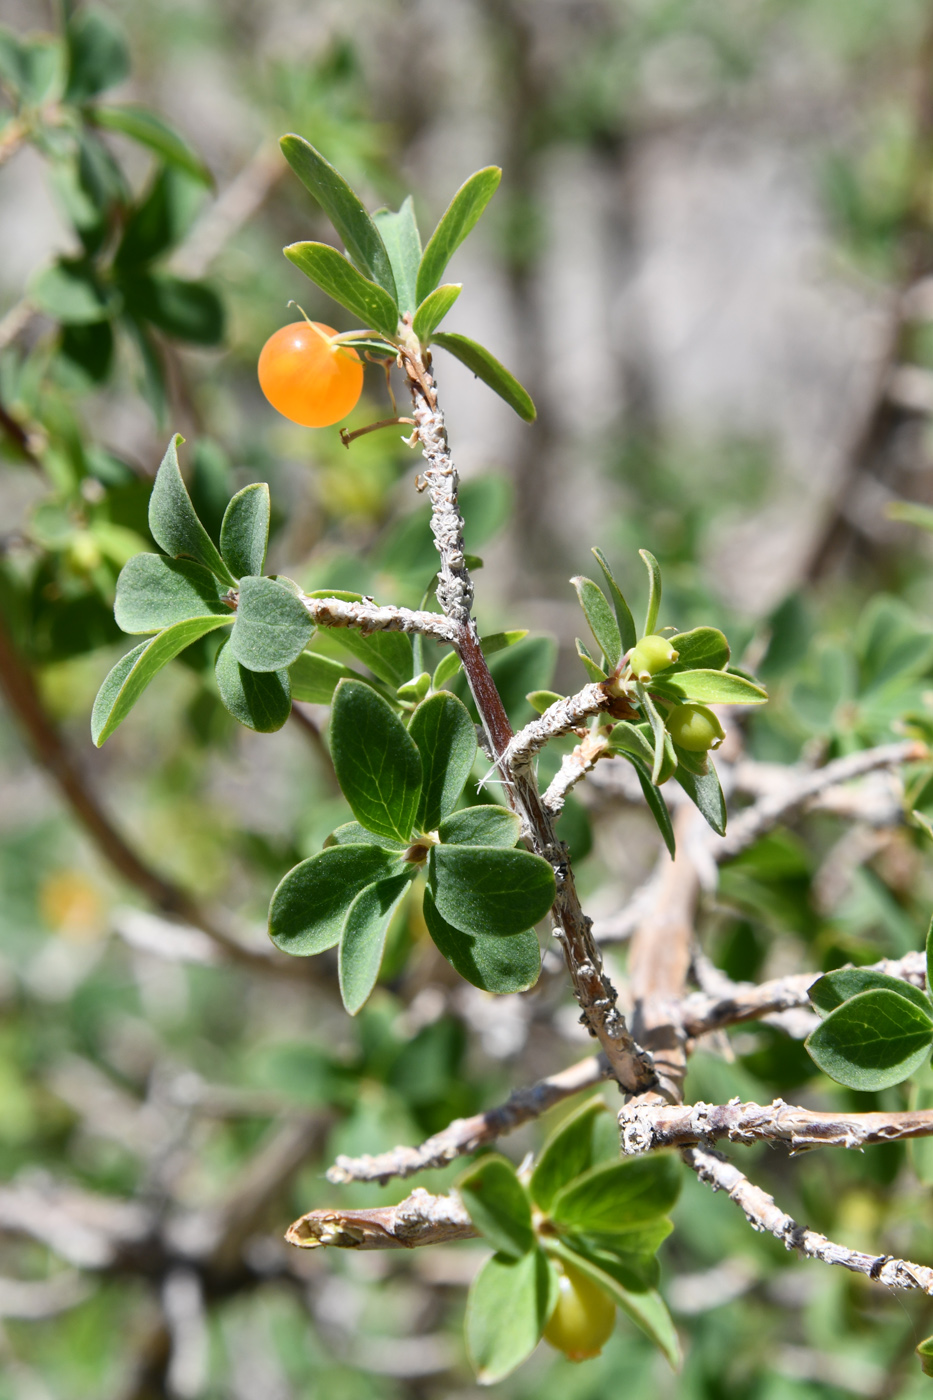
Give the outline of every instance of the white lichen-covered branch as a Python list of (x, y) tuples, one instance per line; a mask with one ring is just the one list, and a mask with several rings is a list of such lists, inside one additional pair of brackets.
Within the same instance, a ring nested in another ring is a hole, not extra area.
[(377, 631), (393, 631), (430, 636), (439, 642), (450, 644), (456, 639), (456, 629), (448, 618), (436, 613), (391, 606), (382, 606), (367, 598), (359, 602), (350, 602), (336, 598), (312, 598), (302, 594), (302, 602), (316, 625), (329, 628), (353, 628), (365, 635)]
[(310, 1249), (327, 1246), (366, 1251), (409, 1248), (476, 1237), (477, 1233), (464, 1206), (455, 1195), (435, 1196), (417, 1187), (410, 1196), (396, 1206), (354, 1210), (321, 1209), (308, 1212), (291, 1225), (285, 1237), (288, 1242), (301, 1248)]
[(696, 1147), (684, 1150), (684, 1159), (701, 1180), (716, 1190), (724, 1190), (742, 1210), (751, 1226), (758, 1231), (768, 1231), (788, 1248), (796, 1250), (805, 1257), (848, 1269), (889, 1287), (933, 1293), (933, 1268), (887, 1255), (875, 1255), (847, 1248), (800, 1224), (780, 1209), (769, 1194), (749, 1181), (740, 1170), (718, 1153)]
[(722, 1106), (700, 1102), (692, 1105), (670, 1104), (635, 1104), (623, 1108), (618, 1115), (622, 1150), (626, 1155), (638, 1155), (661, 1148), (710, 1143), (723, 1139), (747, 1145), (758, 1141), (783, 1142), (796, 1152), (827, 1145), (860, 1150), (868, 1145), (933, 1135), (933, 1110), (852, 1113), (820, 1112), (794, 1106), (779, 1099), (767, 1106), (733, 1101)]

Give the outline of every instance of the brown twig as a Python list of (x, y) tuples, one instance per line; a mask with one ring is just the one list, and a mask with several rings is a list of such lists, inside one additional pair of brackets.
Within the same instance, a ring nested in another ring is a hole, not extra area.
[(327, 1173), (328, 1180), (335, 1184), (344, 1184), (354, 1181), (374, 1181), (384, 1184), (393, 1177), (407, 1178), (421, 1171), (445, 1166), (458, 1157), (473, 1153), (543, 1114), (556, 1104), (603, 1081), (609, 1073), (607, 1060), (602, 1055), (589, 1057), (568, 1069), (546, 1078), (527, 1088), (515, 1090), (504, 1104), (472, 1117), (456, 1120), (417, 1147), (400, 1146), (375, 1156), (366, 1155), (356, 1158), (340, 1155)]
[(288, 1242), (301, 1248), (310, 1249), (328, 1246), (360, 1250), (400, 1249), (473, 1238), (478, 1234), (461, 1202), (454, 1196), (434, 1196), (417, 1187), (411, 1195), (396, 1206), (344, 1211), (325, 1209), (310, 1211), (291, 1225), (285, 1237)]
[(550, 862), (556, 879), (556, 897), (551, 911), (555, 935), (561, 943), (583, 1022), (598, 1040), (620, 1085), (632, 1093), (643, 1090), (655, 1080), (649, 1056), (635, 1043), (618, 1008), (616, 991), (604, 972), (601, 954), (592, 936), (591, 921), (583, 914), (566, 850), (555, 834), (553, 819), (543, 803), (530, 765), (513, 765), (506, 756), (514, 735), (497, 689), (490, 674), (472, 615), (473, 588), (464, 552), (462, 519), (459, 512), (457, 471), (450, 453), (443, 414), (439, 407), (429, 366), (423, 359), (416, 339), (411, 335), (400, 358), (407, 374), (418, 433), (427, 467), (423, 479), (432, 504), (432, 529), (440, 558), (437, 597), (447, 620), (456, 629), (453, 640), (484, 728), (489, 752), (497, 767), (509, 802), (523, 820), (524, 831), (535, 852)]

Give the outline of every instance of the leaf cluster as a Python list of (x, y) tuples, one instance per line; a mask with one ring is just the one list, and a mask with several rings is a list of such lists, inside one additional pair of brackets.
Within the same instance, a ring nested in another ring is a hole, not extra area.
[(539, 1341), (557, 1302), (558, 1272), (566, 1262), (597, 1284), (676, 1367), (680, 1359), (675, 1327), (658, 1292), (657, 1250), (672, 1228), (668, 1215), (679, 1194), (681, 1171), (675, 1154), (666, 1153), (619, 1160), (615, 1123), (601, 1099), (593, 1099), (566, 1120), (545, 1145), (531, 1173), (518, 1174), (507, 1159), (493, 1154), (480, 1160), (457, 1180), (457, 1189), (476, 1228), (495, 1252), (473, 1280), (468, 1301), (466, 1326), (468, 1350), (479, 1380), (487, 1385), (502, 1379), (528, 1358)]

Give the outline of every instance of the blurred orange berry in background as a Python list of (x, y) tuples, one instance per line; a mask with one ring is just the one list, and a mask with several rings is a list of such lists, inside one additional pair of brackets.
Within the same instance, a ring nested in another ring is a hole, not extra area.
[(333, 344), (330, 338), (337, 334), (334, 329), (320, 323), (301, 321), (281, 328), (272, 335), (261, 350), (258, 366), (259, 381), (263, 392), (274, 408), (291, 421), (306, 427), (329, 427), (349, 414), (360, 398), (363, 384), (363, 365), (356, 351), (346, 346)]

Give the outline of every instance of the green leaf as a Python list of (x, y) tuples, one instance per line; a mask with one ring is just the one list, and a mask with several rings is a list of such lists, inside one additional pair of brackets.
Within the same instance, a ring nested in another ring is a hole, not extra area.
[(645, 799), (672, 858), (676, 855), (675, 837), (669, 811), (664, 798), (660, 791), (651, 780), (651, 773), (647, 766), (632, 754), (626, 751), (621, 754), (635, 768)]
[(726, 804), (718, 776), (711, 761), (707, 760), (707, 773), (698, 774), (690, 770), (684, 760), (684, 752), (674, 745), (678, 760), (678, 766), (673, 775), (715, 833), (720, 836), (725, 835), (727, 819)]
[[(381, 680), (395, 688), (412, 678), (413, 670), (412, 646), (410, 638), (401, 632), (377, 631), (368, 636), (348, 628), (331, 629), (320, 628), (315, 647), (348, 651), (354, 658), (361, 661)], [(312, 598), (334, 598), (348, 602), (362, 602), (362, 595), (342, 590), (325, 589), (312, 592), (308, 596)]]
[(66, 35), (69, 58), (69, 69), (64, 99), (66, 103), (80, 104), (122, 81), (130, 72), (130, 57), (122, 32), (104, 12), (96, 9), (82, 9), (76, 17), (69, 20)]
[(460, 670), (461, 664), (458, 654), (454, 651), (450, 651), (441, 659), (432, 676), (431, 685), (432, 690), (437, 691), (443, 688)]
[(156, 542), (165, 553), (174, 558), (187, 557), (203, 565), (229, 586), (234, 586), (236, 581), (228, 570), (215, 546), (197, 516), (182, 478), (178, 462), (177, 447), (185, 440), (177, 433), (171, 440), (158, 470), (149, 503), (148, 519), (150, 530)]
[(676, 766), (672, 740), (650, 694), (641, 682), (636, 682), (636, 691), (643, 710), (651, 727), (654, 740), (651, 780), (654, 785), (658, 785), (667, 779)]
[(653, 743), (649, 741), (641, 726), (637, 726), (627, 721), (620, 721), (613, 726), (610, 735), (610, 743), (615, 751), (636, 756), (650, 770), (654, 760), (654, 750)]
[(345, 680), (338, 685), (334, 697), (330, 730), (331, 751), (338, 780), (355, 818), (375, 834), (407, 842), (414, 827), (422, 790), (422, 761), (417, 747), (404, 725), (385, 700), (370, 687), (359, 681)]
[(123, 134), (157, 154), (164, 162), (186, 173), (205, 185), (213, 185), (213, 178), (208, 168), (181, 136), (158, 115), (140, 106), (127, 104), (116, 106), (95, 105), (91, 118), (94, 125)]
[(622, 1233), (666, 1214), (676, 1202), (681, 1183), (681, 1165), (675, 1153), (659, 1152), (594, 1167), (559, 1192), (551, 1203), (550, 1216), (554, 1223), (577, 1233), (613, 1234)]
[(933, 1045), (933, 1018), (901, 994), (881, 988), (862, 992), (836, 1007), (808, 1038), (804, 1045), (817, 1066), (833, 1079), (851, 1088), (862, 1090), (878, 1090), (892, 1086), (909, 1077), (920, 1067)]
[(497, 847), (441, 846), (432, 847), (428, 860), (428, 883), (440, 915), (455, 927), (472, 934), (505, 937), (523, 932), (543, 918), (550, 908), (555, 896), (555, 881), (552, 868), (545, 860), (524, 850), (507, 850)]
[(642, 635), (647, 636), (655, 633), (662, 595), (662, 584), (660, 566), (654, 556), (648, 550), (640, 549), (639, 554), (646, 566), (649, 576), (649, 596), (644, 627)]
[(51, 96), (54, 89), (60, 89), (63, 75), (63, 56), (61, 44), (50, 36), (32, 35), (21, 39), (5, 26), (0, 26), (0, 78), (19, 95), (25, 104), (38, 105)]
[(126, 633), (155, 632), (186, 619), (212, 615), (232, 623), (235, 614), (223, 600), (224, 591), (212, 574), (202, 565), (143, 552), (134, 556), (122, 569), (117, 581), (114, 613), (118, 626)]
[(932, 918), (927, 934), (925, 947), (926, 951), (926, 989), (928, 998), (933, 1000), (933, 920)]
[(245, 487), (231, 498), (223, 517), (220, 535), (221, 556), (236, 579), (246, 575), (256, 576), (262, 574), (265, 561), (268, 539), (271, 508), (269, 489), (263, 482)]
[(514, 849), (520, 837), (521, 823), (517, 814), (503, 807), (492, 804), (483, 804), (453, 813), (442, 821), (437, 831), (443, 844), (474, 846), (491, 846)]
[(358, 317), (366, 328), (372, 328), (394, 339), (398, 330), (398, 309), (389, 294), (377, 283), (363, 276), (350, 261), (329, 245), (316, 242), (300, 242), (288, 246), (283, 250), (286, 257), (330, 297)]
[(527, 1192), (519, 1181), (512, 1163), (498, 1154), (482, 1158), (457, 1179), (455, 1185), (475, 1227), (498, 1254), (513, 1259), (519, 1259), (535, 1248), (535, 1234), (532, 1224), (531, 1205)]
[[(577, 1177), (591, 1169), (594, 1162), (594, 1130), (597, 1124), (605, 1122), (608, 1109), (602, 1098), (595, 1097), (567, 1118), (547, 1141), (535, 1166), (529, 1187), (532, 1198), (542, 1211), (547, 1212), (558, 1193)], [(618, 1151), (618, 1133), (613, 1122), (613, 1134)]]
[(400, 872), (398, 856), (370, 844), (333, 845), (298, 864), (283, 879), (273, 893), (269, 914), (269, 931), (272, 941), (284, 952), (300, 956), (315, 955), (338, 944), (348, 910), (360, 892), (374, 883)]
[(290, 134), (283, 137), (280, 143), (285, 156), (294, 171), (324, 209), (357, 268), (384, 290), (397, 306), (398, 297), (389, 257), (379, 231), (357, 196), (344, 179), (316, 149), (300, 136)]
[(439, 915), (429, 888), (424, 892), (423, 913), (428, 930), (439, 951), (464, 979), (482, 990), (500, 995), (525, 991), (536, 983), (540, 972), (540, 948), (534, 930), (528, 930), (505, 939), (493, 936), (475, 936), (455, 928)]
[(589, 1255), (556, 1242), (551, 1247), (554, 1254), (566, 1260), (601, 1286), (636, 1326), (643, 1331), (665, 1356), (673, 1369), (678, 1370), (682, 1360), (678, 1336), (669, 1312), (661, 1296), (653, 1288), (643, 1292), (631, 1292), (625, 1288), (610, 1274), (597, 1266)]
[(73, 326), (93, 324), (107, 320), (112, 314), (114, 309), (108, 297), (98, 284), (92, 266), (83, 259), (61, 258), (50, 266), (40, 271), (31, 279), (28, 290), (29, 299), (37, 309), (64, 325)]
[(398, 211), (394, 213), (387, 209), (376, 211), (373, 215), (373, 220), (382, 238), (391, 264), (398, 296), (398, 310), (403, 313), (408, 312), (414, 313), (417, 305), (416, 292), (416, 283), (422, 254), (421, 241), (411, 195), (403, 201)]
[(60, 352), (83, 370), (93, 383), (102, 383), (109, 375), (113, 363), (114, 339), (112, 325), (108, 320), (89, 325), (63, 326), (59, 346)]
[[(933, 1335), (916, 1346), (916, 1353), (920, 1361), (922, 1373), (927, 1376), (933, 1376)], [(929, 513), (933, 516), (933, 510)]]
[(616, 615), (621, 641), (622, 650), (625, 654), (633, 648), (637, 641), (637, 633), (632, 615), (627, 603), (613, 576), (606, 559), (601, 550), (594, 547), (591, 551), (599, 563), (607, 585)]
[(583, 665), (591, 682), (600, 683), (607, 679), (607, 674), (601, 667), (597, 666), (589, 651), (581, 639), (576, 638), (575, 642), (577, 654)]
[(499, 167), (489, 166), (473, 174), (457, 191), (431, 237), (425, 250), (418, 270), (416, 299), (419, 305), (437, 287), (453, 253), (472, 230), (498, 186), (502, 173)]
[(853, 997), (870, 990), (883, 989), (905, 998), (927, 1014), (932, 1015), (930, 1002), (925, 992), (909, 983), (891, 976), (866, 968), (843, 968), (825, 974), (812, 984), (808, 992), (811, 1001), (821, 1014), (826, 1015)]
[(664, 1216), (641, 1229), (612, 1236), (566, 1235), (559, 1242), (564, 1246), (571, 1249), (608, 1275), (629, 1292), (640, 1293), (656, 1288), (660, 1278), (660, 1269), (656, 1254), (657, 1250), (673, 1229), (672, 1222)]
[(699, 668), (717, 670), (723, 670), (730, 660), (730, 647), (724, 635), (719, 629), (709, 627), (699, 627), (687, 632), (674, 635), (669, 638), (670, 645), (678, 652), (677, 670), (691, 670)]
[(413, 320), (413, 331), (423, 346), (427, 344), (438, 326), (457, 300), (462, 289), (462, 284), (443, 284), (429, 294), (418, 307)]
[(275, 732), (285, 724), (291, 712), (291, 701), (288, 672), (283, 670), (263, 673), (250, 672), (236, 660), (226, 637), (215, 659), (215, 677), (223, 704), (229, 713), (241, 724), (257, 732), (264, 733)]
[(142, 643), (120, 659), (105, 679), (94, 702), (91, 723), (92, 740), (99, 748), (128, 714), (152, 679), (164, 666), (188, 646), (207, 633), (226, 624), (226, 619), (218, 617), (196, 617), (176, 624), (159, 633), (149, 641)]
[(190, 181), (173, 169), (162, 167), (155, 175), (149, 187), (128, 214), (114, 259), (114, 269), (119, 278), (127, 269), (136, 270), (147, 265), (178, 243), (184, 235), (190, 222)]
[(544, 714), (551, 705), (566, 698), (558, 693), (550, 690), (536, 690), (528, 693), (526, 698), (538, 714)]
[(446, 691), (431, 696), (417, 706), (407, 727), (420, 753), (423, 772), (423, 788), (416, 818), (418, 829), (432, 832), (456, 806), (471, 770), (477, 749), (476, 731), (465, 706), (457, 697)]
[(133, 317), (149, 322), (169, 336), (197, 345), (215, 346), (223, 339), (225, 318), (223, 305), (217, 293), (206, 283), (186, 280), (164, 273), (136, 273), (121, 277), (120, 284), (127, 310)]
[(558, 1283), (555, 1268), (537, 1246), (517, 1261), (495, 1254), (486, 1261), (473, 1281), (468, 1297), (465, 1323), (467, 1350), (480, 1384), (490, 1385), (504, 1378), (525, 1361), (537, 1345), (557, 1301)]
[(621, 634), (614, 614), (600, 588), (592, 581), (582, 576), (575, 576), (570, 581), (574, 586), (591, 631), (595, 639), (611, 668), (615, 668), (618, 664), (622, 654)]
[(484, 655), (488, 658), (518, 643), (528, 636), (528, 629), (514, 629), (486, 635), (479, 640)]
[(339, 962), (339, 985), (344, 1006), (350, 1015), (355, 1015), (367, 1000), (376, 982), (382, 960), (387, 932), (393, 916), (417, 871), (413, 865), (407, 869), (369, 885), (359, 893), (347, 912), (340, 939)]
[(325, 848), (335, 845), (360, 844), (374, 845), (393, 852), (404, 853), (409, 843), (396, 841), (382, 836), (377, 837), (358, 822), (352, 821), (343, 824), (331, 832), (324, 844)]
[(330, 704), (337, 685), (341, 679), (361, 679), (349, 668), (325, 656), (307, 650), (302, 652), (289, 668), (291, 692), (294, 699), (308, 703)]
[(272, 578), (247, 576), (239, 579), (237, 612), (230, 643), (232, 652), (238, 661), (252, 671), (269, 672), (287, 669), (296, 661), (309, 641), (313, 628), (313, 624), (302, 602), (288, 587)]
[(502, 398), (525, 422), (532, 423), (536, 416), (536, 409), (528, 393), (517, 380), (490, 352), (473, 340), (460, 334), (437, 332), (433, 341), (452, 354)]
[(700, 669), (673, 672), (652, 680), (650, 689), (676, 701), (691, 701), (706, 704), (733, 704), (754, 705), (766, 703), (768, 694), (760, 687), (738, 675), (718, 670)]

